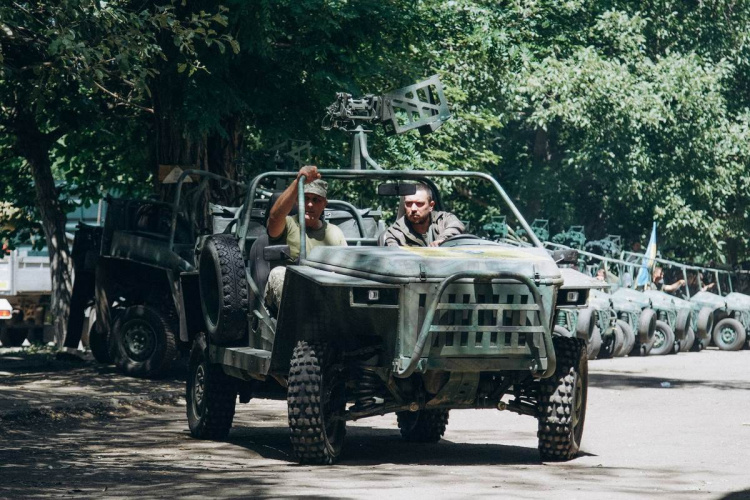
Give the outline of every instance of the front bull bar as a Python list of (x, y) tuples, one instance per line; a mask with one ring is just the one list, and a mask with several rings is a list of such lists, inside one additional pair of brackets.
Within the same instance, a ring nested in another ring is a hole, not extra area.
[(541, 378), (548, 378), (553, 374), (556, 368), (556, 356), (551, 336), (551, 325), (546, 321), (547, 316), (544, 311), (544, 307), (539, 289), (531, 279), (524, 275), (512, 272), (504, 272), (490, 273), (478, 271), (464, 271), (450, 275), (440, 285), (426, 312), (418, 338), (412, 354), (407, 365), (404, 369), (396, 369), (393, 375), (399, 378), (407, 378), (413, 374), (421, 358), (433, 327), (432, 323), (442, 296), (448, 285), (459, 279), (490, 280), (497, 279), (514, 279), (526, 285), (530, 291), (539, 310), (541, 325), (543, 329), (543, 336), (548, 362), (546, 370), (540, 374), (537, 370), (534, 374)]

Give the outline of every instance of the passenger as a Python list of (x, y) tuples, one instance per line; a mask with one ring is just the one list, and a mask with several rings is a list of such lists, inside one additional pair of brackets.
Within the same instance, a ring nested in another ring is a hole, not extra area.
[[(327, 183), (323, 181), (316, 166), (304, 166), (299, 171), (297, 177), (282, 193), (270, 210), (267, 226), (270, 245), (289, 245), (291, 259), (296, 261), (300, 255), (301, 243), (301, 235), (298, 216), (288, 216), (297, 203), (297, 191), (300, 176), (305, 175), (306, 179), (304, 187), (306, 250), (308, 254), (316, 246), (347, 246), (346, 240), (342, 231), (336, 226), (320, 219), (327, 204)], [(280, 306), (286, 266), (277, 266), (270, 271), (265, 291), (265, 303), (270, 312), (276, 314)]]
[(415, 194), (404, 197), (404, 203), (405, 215), (397, 220), (386, 232), (384, 243), (387, 246), (429, 246), (436, 247), (449, 238), (464, 233), (465, 227), (456, 216), (448, 212), (434, 210), (435, 203), (431, 189), (423, 183), (417, 183)]
[(606, 281), (606, 272), (604, 268), (599, 268), (597, 271), (596, 275), (596, 279), (600, 281)]
[(685, 279), (680, 279), (673, 283), (669, 285), (665, 285), (663, 279), (663, 269), (659, 265), (654, 268), (652, 281), (653, 283), (653, 288), (657, 290), (669, 293), (674, 293), (678, 291), (685, 283)]

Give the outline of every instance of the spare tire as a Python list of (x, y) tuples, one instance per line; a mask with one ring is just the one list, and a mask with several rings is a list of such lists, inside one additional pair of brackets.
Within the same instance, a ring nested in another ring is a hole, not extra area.
[(199, 259), (199, 285), (202, 311), (206, 328), (211, 340), (219, 346), (238, 342), (244, 338), (247, 328), (248, 289), (243, 258), (236, 238), (231, 235), (221, 235), (210, 236), (202, 248)]
[(706, 347), (710, 342), (713, 329), (713, 310), (708, 307), (704, 307), (699, 310), (696, 327), (697, 325), (697, 329), (696, 333), (699, 339), (703, 341)]
[(688, 329), (692, 327), (692, 309), (687, 308), (679, 309), (676, 320), (674, 331), (676, 339), (682, 341), (686, 339), (688, 333)]
[(596, 326), (596, 321), (597, 319), (596, 312), (593, 308), (589, 307), (579, 311), (578, 310), (576, 328), (576, 332), (580, 338), (587, 339), (590, 343), (593, 335), (593, 331)]
[(639, 317), (638, 328), (638, 343), (649, 346), (653, 345), (657, 318), (655, 311), (649, 308), (643, 309)]

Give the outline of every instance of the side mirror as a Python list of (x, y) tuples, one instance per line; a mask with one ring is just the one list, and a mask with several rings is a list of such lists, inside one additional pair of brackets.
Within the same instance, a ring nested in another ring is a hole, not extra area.
[(552, 257), (554, 261), (558, 264), (576, 264), (578, 260), (578, 251), (574, 249), (561, 249), (552, 251)]
[(291, 261), (289, 245), (271, 245), (273, 246), (268, 246), (263, 249), (263, 256), (264, 260), (271, 262), (286, 261)]
[(379, 196), (410, 196), (416, 194), (416, 184), (410, 183), (386, 183), (378, 185), (377, 192)]

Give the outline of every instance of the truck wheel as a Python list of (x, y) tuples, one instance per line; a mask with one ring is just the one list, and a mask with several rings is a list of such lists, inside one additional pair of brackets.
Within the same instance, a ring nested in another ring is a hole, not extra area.
[(646, 351), (650, 351), (655, 339), (655, 333), (657, 317), (655, 312), (653, 309), (647, 308), (648, 309), (643, 309), (639, 317), (638, 327), (637, 331), (638, 337), (638, 343), (648, 346)]
[(660, 320), (656, 322), (655, 339), (653, 346), (650, 353), (653, 355), (662, 355), (670, 353), (674, 349), (675, 341), (675, 337), (673, 331), (667, 323)]
[(571, 460), (579, 452), (585, 418), (588, 381), (588, 364), (583, 341), (572, 338), (557, 337), (553, 339), (555, 352), (557, 356), (557, 364), (554, 376), (540, 381), (538, 407), (538, 446), (542, 460), (555, 461)]
[(199, 257), (199, 285), (202, 310), (206, 328), (211, 341), (219, 345), (229, 344), (242, 340), (245, 334), (247, 325), (248, 289), (243, 258), (237, 240), (231, 235), (214, 235), (206, 240)]
[(102, 364), (108, 365), (113, 363), (113, 361), (110, 350), (109, 336), (107, 332), (101, 332), (99, 329), (99, 322), (95, 322), (92, 327), (89, 333), (89, 347), (96, 361)]
[(598, 327), (594, 327), (592, 331), (591, 337), (587, 343), (587, 357), (589, 360), (593, 360), (597, 358), (599, 354), (602, 344), (602, 340), (600, 331)]
[(704, 307), (699, 310), (698, 317), (696, 324), (697, 328), (697, 335), (700, 340), (702, 340), (706, 348), (710, 343), (713, 327), (713, 310), (708, 307)]
[(226, 438), (232, 425), (238, 388), (234, 378), (224, 373), (220, 365), (210, 364), (208, 359), (205, 338), (201, 336), (194, 343), (190, 353), (186, 389), (186, 409), (189, 427), (192, 436), (201, 439), (221, 440)]
[(171, 367), (177, 353), (175, 336), (167, 320), (156, 310), (147, 306), (139, 305), (126, 308), (122, 314), (117, 316), (112, 333), (115, 352), (114, 360), (118, 367), (126, 374), (141, 378), (151, 378), (160, 376)]
[(692, 324), (692, 309), (681, 309), (678, 313), (675, 324), (674, 332), (677, 339), (681, 341), (681, 344), (684, 344), (687, 337), (688, 331)]
[(615, 357), (622, 349), (623, 345), (623, 333), (619, 326), (615, 325), (610, 334), (607, 338), (603, 338), (602, 345), (599, 355), (599, 359), (607, 359)]
[(293, 451), (300, 463), (321, 464), (333, 464), (338, 458), (341, 452), (346, 432), (345, 411), (346, 403), (345, 378), (339, 366), (334, 363), (333, 357), (328, 355), (334, 351), (321, 344), (312, 345), (300, 340), (294, 349), (290, 366), (287, 397), (288, 407), (288, 417)]
[(596, 326), (596, 320), (595, 311), (591, 308), (585, 308), (587, 309), (580, 310), (577, 315), (576, 328), (576, 333), (584, 338), (590, 339), (593, 334), (593, 330)]
[(692, 327), (689, 327), (687, 331), (686, 336), (684, 340), (681, 345), (681, 352), (689, 352), (693, 347), (695, 343), (695, 333)]
[(714, 344), (722, 350), (734, 351), (741, 350), (746, 339), (746, 330), (738, 320), (731, 318), (725, 318), (717, 323), (713, 331), (713, 338)]
[(630, 353), (635, 345), (636, 341), (635, 334), (632, 329), (628, 323), (622, 320), (617, 320), (617, 324), (621, 329), (623, 333), (623, 347), (620, 356), (624, 356)]
[(401, 411), (396, 413), (398, 424), (402, 438), (408, 442), (425, 443), (433, 443), (439, 441), (445, 432), (449, 417), (449, 410), (445, 409), (427, 409), (414, 412), (408, 411)]

